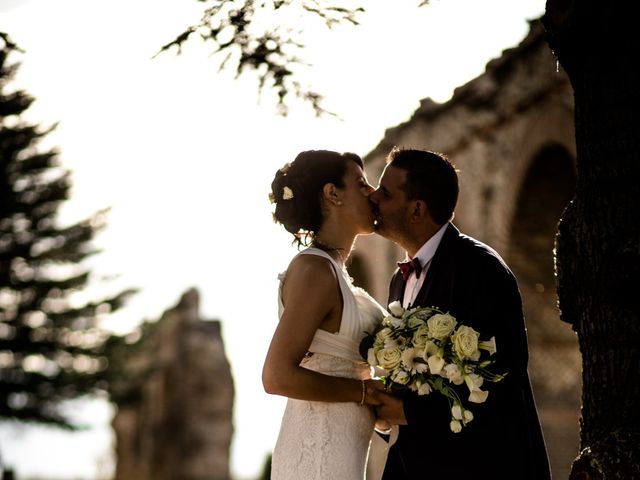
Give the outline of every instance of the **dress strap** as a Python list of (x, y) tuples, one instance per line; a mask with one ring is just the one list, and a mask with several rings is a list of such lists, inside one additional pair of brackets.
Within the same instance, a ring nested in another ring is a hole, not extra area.
[(304, 255), (302, 254), (321, 256), (329, 260), (335, 271), (343, 300), (343, 308), (339, 332), (340, 335), (344, 335), (351, 336), (353, 327), (357, 327), (358, 309), (356, 300), (351, 289), (351, 285), (348, 279), (348, 275), (332, 257), (325, 251), (314, 247), (310, 247), (300, 252), (299, 255)]

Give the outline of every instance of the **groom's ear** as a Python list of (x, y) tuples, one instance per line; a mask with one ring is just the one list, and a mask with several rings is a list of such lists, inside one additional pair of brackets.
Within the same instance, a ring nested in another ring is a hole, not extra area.
[(424, 221), (430, 214), (426, 204), (423, 200), (413, 200), (413, 207), (411, 215), (411, 218), (414, 223), (418, 223)]

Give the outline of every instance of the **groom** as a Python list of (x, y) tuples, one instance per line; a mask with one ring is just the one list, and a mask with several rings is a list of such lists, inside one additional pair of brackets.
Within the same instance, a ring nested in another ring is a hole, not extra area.
[(528, 348), (520, 295), (515, 277), (494, 249), (460, 233), (451, 222), (458, 197), (458, 178), (454, 167), (441, 153), (399, 148), (390, 151), (378, 188), (370, 197), (376, 215), (377, 233), (405, 248), (410, 263), (396, 271), (390, 283), (389, 303), (398, 300), (406, 307), (433, 306), (450, 313), (461, 323), (472, 327), (486, 337), (495, 336), (497, 351), (492, 371), (509, 374), (500, 382), (487, 387), (491, 393), (485, 403), (473, 405), (474, 419), (458, 434), (450, 430), (450, 408), (446, 398), (436, 393), (420, 396), (410, 392), (401, 398), (370, 391), (380, 403), (376, 408), (378, 417), (400, 427), (399, 439), (390, 449), (383, 480), (461, 478), (535, 480), (550, 479), (548, 459), (527, 370)]

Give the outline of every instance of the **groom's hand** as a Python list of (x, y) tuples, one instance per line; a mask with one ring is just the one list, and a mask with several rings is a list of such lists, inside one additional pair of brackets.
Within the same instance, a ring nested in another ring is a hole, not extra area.
[(374, 406), (380, 404), (380, 400), (378, 399), (377, 392), (384, 392), (385, 388), (384, 383), (378, 380), (369, 379), (365, 381), (366, 388), (365, 401), (366, 404)]
[(402, 399), (380, 391), (375, 392), (376, 399), (378, 403), (375, 405), (376, 417), (393, 425), (407, 425), (407, 421), (405, 417)]

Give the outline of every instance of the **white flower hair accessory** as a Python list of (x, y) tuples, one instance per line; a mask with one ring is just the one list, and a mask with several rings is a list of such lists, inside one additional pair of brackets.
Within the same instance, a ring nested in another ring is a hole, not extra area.
[(289, 200), (295, 197), (294, 196), (292, 189), (287, 186), (284, 186), (283, 188), (283, 192), (282, 196), (283, 200)]

